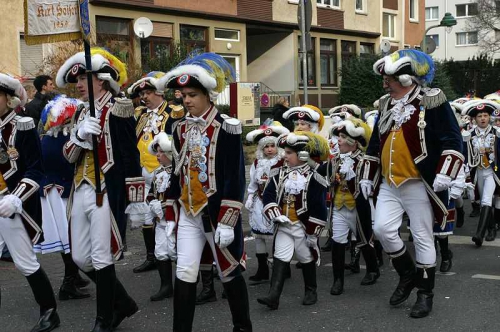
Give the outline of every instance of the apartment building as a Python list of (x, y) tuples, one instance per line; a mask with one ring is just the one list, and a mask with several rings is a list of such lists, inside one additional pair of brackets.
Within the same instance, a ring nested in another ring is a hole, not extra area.
[(383, 0), (382, 5), (382, 19), (381, 24), (382, 38), (390, 41), (391, 45), (391, 51), (404, 48), (419, 48), (425, 31), (424, 17), (425, 13), (425, 0)]
[(426, 29), (432, 26), (438, 25), (446, 12), (451, 13), (457, 21), (457, 25), (452, 28), (435, 28), (429, 31), (427, 35), (431, 37), (436, 43), (436, 50), (431, 54), (435, 59), (442, 60), (446, 60), (453, 59), (459, 61), (466, 60), (481, 53), (479, 42), (478, 31), (472, 31), (471, 26), (469, 22), (470, 18), (476, 15), (478, 11), (478, 7), (476, 1), (472, 0), (426, 0), (425, 11), (425, 21)]

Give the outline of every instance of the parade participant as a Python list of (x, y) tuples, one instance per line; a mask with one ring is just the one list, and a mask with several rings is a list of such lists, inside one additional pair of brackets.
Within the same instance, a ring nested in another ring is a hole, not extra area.
[[(333, 117), (338, 116), (343, 120), (351, 116), (356, 118), (361, 119), (361, 110), (357, 105), (351, 104), (344, 104), (331, 108), (329, 111), (330, 116)], [(335, 121), (333, 122), (337, 122), (339, 121)]]
[(177, 267), (174, 288), (174, 308), (173, 331), (191, 331), (194, 317), (196, 296), (196, 283), (202, 252), (206, 242), (210, 244), (220, 277), (226, 292), (233, 320), (233, 331), (252, 331), (252, 324), (250, 318), (247, 288), (242, 273), (245, 268), (246, 257), (240, 211), (243, 205), (245, 183), (244, 159), (241, 141), (241, 124), (238, 120), (219, 113), (213, 103), (228, 83), (235, 80), (234, 70), (226, 60), (214, 53), (205, 53), (187, 58), (158, 81), (158, 87), (174, 88), (182, 90), (183, 101), (188, 113), (185, 119), (175, 123), (173, 130), (173, 173), (171, 179), (171, 185), (167, 191), (166, 222), (177, 221)]
[(322, 130), (324, 123), (324, 116), (321, 110), (315, 106), (311, 105), (302, 105), (304, 106), (295, 107), (291, 108), (283, 114), (283, 118), (293, 121), (295, 127), (294, 128), (295, 131), (307, 131), (312, 132), (317, 134)]
[(32, 332), (44, 332), (51, 331), (60, 325), (60, 321), (57, 311), (57, 305), (51, 284), (45, 272), (38, 262), (32, 246), (43, 241), (41, 208), (38, 190), (43, 175), (42, 170), (40, 143), (33, 119), (28, 117), (21, 117), (16, 115), (16, 111), (25, 105), (27, 97), (26, 92), (18, 80), (0, 72), (0, 245), (0, 256), (4, 245), (8, 247), (16, 268), (25, 276), (30, 286), (36, 301), (40, 307), (40, 317)]
[[(86, 107), (75, 113), (69, 141), (65, 144), (63, 152), (68, 161), (75, 164), (75, 174), (68, 204), (72, 257), (76, 264), (96, 283), (97, 313), (93, 332), (112, 331), (126, 318), (137, 312), (138, 308), (116, 276), (114, 260), (121, 257), (123, 248), (121, 236), (126, 228), (127, 213), (133, 222), (142, 223), (148, 209), (144, 201), (145, 189), (139, 161), (139, 153), (136, 147), (134, 109), (130, 100), (114, 98), (127, 78), (126, 67), (121, 61), (105, 50), (98, 48), (92, 48), (92, 80), (95, 103), (96, 118), (90, 116), (90, 108)], [(69, 83), (75, 83), (82, 100), (88, 100), (89, 95), (84, 53), (80, 52), (69, 58), (58, 71), (56, 82), (60, 88)], [(96, 182), (92, 138), (93, 134), (98, 136), (99, 176), (103, 193), (95, 194)]]
[[(142, 173), (146, 182), (146, 192), (150, 191), (154, 171), (160, 166), (157, 158), (149, 153), (148, 147), (158, 133), (165, 132), (171, 136), (172, 131), (171, 128), (173, 122), (184, 116), (184, 110), (182, 106), (170, 105), (164, 100), (164, 89), (155, 87), (157, 80), (165, 73), (156, 71), (148, 74), (133, 84), (128, 90), (129, 95), (139, 95), (145, 106), (140, 106), (140, 112), (136, 108), (136, 113), (141, 114), (138, 119), (136, 128), (137, 142), (137, 147), (140, 153), (140, 160), (142, 168)], [(156, 268), (155, 259), (155, 229), (152, 219), (147, 218), (145, 223), (142, 227), (142, 232), (146, 250), (146, 258), (144, 262), (133, 269), (134, 274), (149, 271)]]
[(376, 121), (378, 117), (378, 110), (371, 110), (373, 111), (366, 112), (365, 115), (365, 120), (369, 127), (373, 130)]
[(283, 134), (289, 133), (289, 130), (283, 126), (278, 122), (273, 122), (268, 125), (265, 124), (259, 128), (248, 133), (246, 137), (247, 141), (258, 144), (256, 153), (256, 157), (250, 169), (250, 182), (248, 186), (248, 197), (245, 206), (250, 213), (249, 221), (253, 235), (255, 239), (256, 252), (256, 256), (258, 260), (258, 269), (257, 273), (249, 278), (249, 280), (258, 282), (269, 279), (268, 257), (268, 253), (266, 245), (266, 240), (272, 240), (274, 232), (274, 225), (266, 220), (263, 213), (264, 206), (262, 200), (262, 196), (267, 182), (283, 165), (284, 150), (277, 146), (277, 137)]
[(182, 107), (183, 103), (182, 94), (181, 90), (177, 89), (174, 89), (174, 98), (167, 103), (170, 105), (181, 105)]
[(42, 163), (44, 175), (40, 183), (40, 189), (43, 223), (44, 242), (34, 246), (34, 251), (44, 254), (60, 252), (65, 266), (65, 272), (63, 282), (59, 290), (59, 300), (88, 298), (90, 294), (82, 292), (77, 288), (86, 286), (90, 283), (79, 275), (78, 267), (71, 258), (70, 248), (68, 220), (66, 215), (68, 198), (70, 194), (73, 179), (74, 167), (65, 158), (63, 154), (63, 146), (68, 142), (71, 128), (71, 120), (81, 102), (75, 99), (68, 98), (64, 95), (58, 95), (46, 105), (41, 114), (41, 141)]
[[(411, 317), (418, 318), (427, 316), (432, 309), (436, 259), (436, 254), (433, 238), (433, 223), (444, 224), (452, 214), (448, 210), (448, 189), (460, 170), (463, 160), (460, 131), (450, 106), (441, 90), (424, 88), (434, 77), (435, 68), (432, 59), (425, 53), (415, 50), (400, 50), (377, 61), (373, 68), (375, 73), (383, 76), (383, 86), (388, 94), (380, 100), (379, 117), (364, 158), (360, 184), (361, 190), (366, 199), (375, 190), (376, 206), (374, 232), (386, 252), (391, 256), (393, 265), (400, 277), (400, 281), (390, 300), (391, 305), (401, 304), (409, 297), (413, 288), (418, 287), (417, 300), (410, 313)], [(416, 258), (416, 265), (398, 233), (404, 211), (408, 214), (414, 239)]]
[[(496, 156), (498, 140), (497, 138), (499, 134), (498, 129), (490, 125), (490, 117), (493, 112), (500, 109), (500, 105), (488, 100), (473, 100), (464, 104), (462, 112), (475, 120), (477, 127), (471, 131), (463, 131), (462, 135), (467, 146), (466, 162), (471, 171), (471, 178), (476, 179), (476, 186), (479, 192), (481, 205), (480, 216), (477, 228), (476, 233), (472, 240), (479, 248), (482, 245), (487, 227), (488, 231), (487, 241), (493, 241), (496, 236), (495, 222), (492, 213), (493, 197), (495, 192), (499, 190), (500, 183), (499, 174), (496, 166), (498, 162)], [(500, 203), (497, 207), (500, 208)]]
[(348, 241), (350, 231), (357, 240), (357, 247), (361, 249), (367, 266), (365, 277), (361, 280), (361, 285), (373, 285), (380, 276), (376, 254), (373, 244), (371, 209), (368, 200), (360, 195), (357, 175), (363, 165), (362, 161), (364, 153), (371, 135), (371, 130), (368, 125), (361, 120), (350, 116), (345, 120), (333, 125), (331, 134), (339, 137), (339, 155), (323, 167), (328, 167), (330, 190), (330, 217), (332, 221), (332, 236), (333, 240), (332, 259), (334, 282), (330, 292), (333, 296), (343, 294), (344, 282), (345, 248)]
[(169, 186), (172, 169), (171, 161), (172, 159), (172, 153), (171, 140), (165, 132), (160, 132), (154, 138), (148, 146), (149, 153), (156, 156), (160, 165), (154, 172), (151, 188), (149, 192), (148, 198), (150, 210), (146, 219), (152, 220), (156, 223), (155, 238), (155, 251), (156, 263), (161, 281), (161, 286), (159, 291), (154, 295), (150, 297), (150, 301), (159, 301), (173, 296), (172, 273), (172, 261), (176, 260), (175, 237), (175, 222), (166, 223), (163, 210), (166, 202), (165, 197), (165, 193)]
[(276, 224), (274, 247), (273, 269), (269, 294), (265, 297), (256, 299), (259, 303), (267, 306), (273, 310), (278, 309), (281, 294), (289, 265), (294, 253), (302, 264), (305, 291), (302, 305), (311, 305), (317, 303), (316, 265), (320, 263), (319, 256), (318, 238), (326, 223), (327, 216), (326, 203), (326, 190), (327, 184), (325, 178), (313, 170), (307, 161), (311, 158), (317, 161), (327, 161), (329, 154), (328, 142), (320, 136), (309, 132), (297, 131), (293, 133), (283, 135), (278, 138), (278, 146), (285, 149), (285, 161), (287, 166), (281, 168), (277, 174), (270, 178), (263, 195), (264, 215), (268, 221)]

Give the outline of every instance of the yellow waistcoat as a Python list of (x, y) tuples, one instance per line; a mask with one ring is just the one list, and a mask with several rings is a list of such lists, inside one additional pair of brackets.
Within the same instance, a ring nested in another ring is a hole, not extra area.
[(4, 191), (7, 187), (7, 184), (4, 179), (2, 172), (0, 172), (0, 192)]
[(152, 142), (154, 137), (152, 133), (144, 133), (141, 137), (138, 142), (137, 147), (140, 153), (140, 162), (141, 166), (145, 168), (150, 173), (157, 169), (160, 165), (155, 155), (149, 154), (148, 147), (151, 141)]
[(183, 186), (181, 195), (180, 200), (185, 209), (187, 215), (191, 214), (196, 215), (205, 207), (208, 202), (207, 197), (205, 193), (202, 189), (202, 183), (198, 180), (199, 171), (194, 168), (187, 168), (188, 172), (187, 176), (189, 179), (189, 181), (185, 181)]
[(382, 174), (388, 183), (391, 183), (398, 187), (404, 182), (409, 179), (421, 179), (420, 174), (416, 166), (405, 141), (404, 134), (402, 129), (392, 130), (385, 143), (382, 152), (381, 164), (382, 168)]
[[(75, 188), (77, 188), (81, 185), (84, 180), (88, 182), (95, 189), (96, 183), (93, 152), (89, 150), (85, 150), (83, 158), (79, 161), (76, 173), (74, 179)], [(104, 175), (100, 169), (101, 186), (104, 187)]]
[(334, 201), (334, 206), (339, 210), (344, 206), (350, 210), (352, 210), (355, 208), (356, 204), (355, 200), (353, 196), (347, 188), (345, 189), (342, 188), (342, 185), (340, 185), (336, 188), (335, 192)]

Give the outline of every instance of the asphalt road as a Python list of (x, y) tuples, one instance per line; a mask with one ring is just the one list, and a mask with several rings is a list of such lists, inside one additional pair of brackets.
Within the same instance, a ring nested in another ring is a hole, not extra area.
[[(359, 286), (364, 273), (353, 275), (346, 271), (344, 295), (332, 297), (329, 292), (333, 278), (329, 253), (323, 253), (322, 266), (318, 268), (318, 284), (319, 302), (312, 306), (302, 306), (303, 282), (300, 270), (292, 268), (292, 278), (286, 282), (278, 311), (271, 311), (257, 303), (256, 298), (267, 293), (269, 285), (263, 284), (249, 287), (251, 317), (255, 331), (467, 331), (500, 331), (500, 321), (498, 317), (500, 306), (500, 238), (477, 249), (470, 240), (479, 218), (466, 218), (466, 224), (450, 240), (454, 256), (452, 272), (448, 275), (437, 275), (433, 311), (429, 317), (417, 320), (408, 317), (409, 311), (416, 298), (415, 291), (407, 302), (396, 308), (388, 306), (389, 299), (398, 279), (386, 256), (381, 277), (374, 286)], [(117, 274), (140, 307), (140, 312), (124, 321), (117, 331), (171, 331), (173, 299), (160, 302), (150, 302), (149, 297), (159, 288), (159, 278), (156, 271), (140, 274), (133, 274), (131, 269), (143, 260), (142, 238), (139, 231), (129, 232), (129, 250), (125, 259), (117, 263)], [(37, 322), (38, 309), (26, 280), (15, 268), (13, 264), (0, 262), (0, 285), (2, 289), (2, 306), (0, 310), (0, 332), (27, 331)], [(88, 289), (93, 297), (87, 299), (58, 302), (62, 326), (55, 331), (91, 331), (95, 315), (95, 288), (92, 284)], [(219, 301), (197, 307), (193, 331), (232, 331), (231, 318), (227, 301), (219, 297)], [(63, 278), (63, 265), (59, 254), (39, 256), (56, 292)], [(246, 242), (249, 256), (248, 267), (245, 278), (255, 273), (257, 266), (252, 238), (248, 238)], [(218, 280), (215, 285), (219, 296), (222, 291), (222, 286)], [(467, 216), (471, 204), (466, 201)], [(403, 237), (407, 235), (403, 229)]]

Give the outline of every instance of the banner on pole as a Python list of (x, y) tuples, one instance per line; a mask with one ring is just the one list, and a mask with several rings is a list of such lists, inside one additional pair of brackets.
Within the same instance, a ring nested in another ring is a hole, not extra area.
[(88, 0), (79, 0), (80, 2), (80, 17), (81, 31), (85, 40), (90, 43), (91, 33), (90, 22), (89, 7)]
[(65, 41), (80, 39), (82, 36), (79, 15), (79, 0), (24, 0), (24, 17), (25, 29), (24, 33), (25, 41), (29, 45)]

